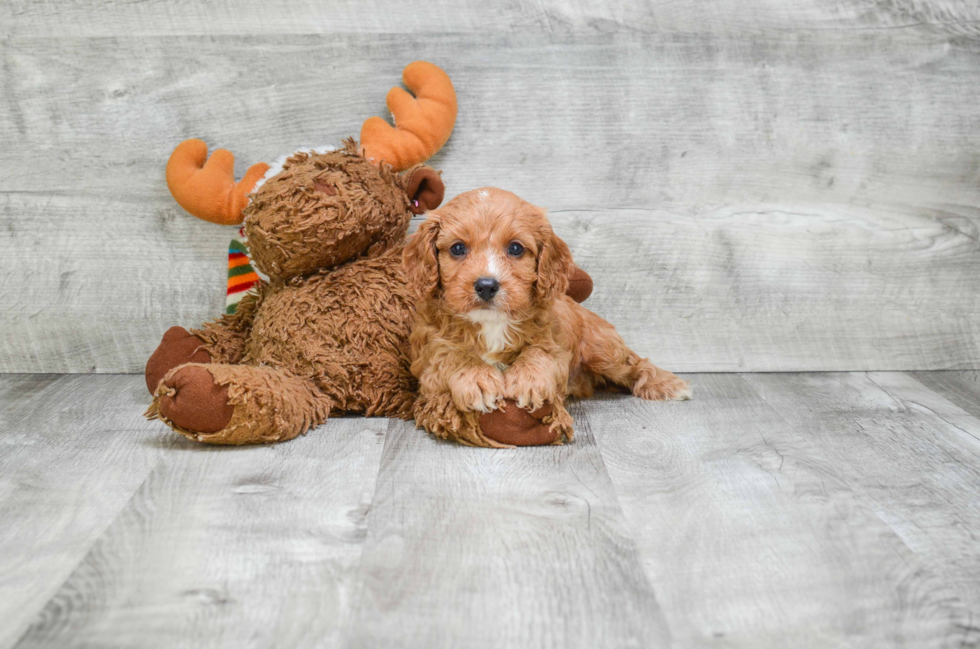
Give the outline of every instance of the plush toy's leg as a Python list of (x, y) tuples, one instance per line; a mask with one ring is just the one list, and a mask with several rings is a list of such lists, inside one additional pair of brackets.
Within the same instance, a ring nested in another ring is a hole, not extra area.
[(291, 439), (324, 422), (330, 413), (332, 402), (308, 381), (271, 368), (239, 365), (209, 364), (186, 364), (171, 370), (160, 383), (147, 414), (150, 419), (160, 419), (176, 431), (195, 441), (214, 444), (245, 444), (277, 442)]
[(205, 323), (200, 329), (195, 329), (191, 332), (204, 341), (207, 349), (214, 363), (235, 364), (240, 363), (245, 353), (246, 344), (251, 331), (256, 312), (263, 298), (263, 294), (250, 291), (244, 294), (237, 304), (235, 312)]
[(554, 407), (549, 404), (532, 413), (520, 408), (512, 401), (506, 401), (496, 410), (486, 413), (459, 410), (455, 405), (449, 392), (432, 395), (420, 394), (415, 403), (415, 418), (417, 425), (440, 438), (459, 442), (465, 445), (498, 448), (511, 448), (515, 446), (526, 446), (560, 444), (563, 438), (572, 439), (572, 419), (563, 406)]

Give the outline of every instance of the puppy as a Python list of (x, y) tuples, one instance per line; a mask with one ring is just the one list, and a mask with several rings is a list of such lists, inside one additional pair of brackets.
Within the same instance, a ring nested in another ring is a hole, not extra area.
[(402, 253), (407, 282), (417, 297), (417, 314), (411, 338), (411, 370), (420, 383), (415, 412), (416, 422), (431, 433), (475, 446), (507, 446), (481, 430), (480, 415), (505, 406), (506, 399), (544, 419), (554, 444), (573, 437), (572, 419), (565, 408), (566, 397), (589, 397), (596, 386), (611, 385), (627, 388), (636, 396), (649, 400), (688, 399), (692, 393), (687, 383), (670, 372), (658, 368), (629, 349), (612, 325), (564, 295), (573, 262), (568, 246), (554, 234), (543, 210), (506, 191), (489, 187), (463, 193), (429, 215)]

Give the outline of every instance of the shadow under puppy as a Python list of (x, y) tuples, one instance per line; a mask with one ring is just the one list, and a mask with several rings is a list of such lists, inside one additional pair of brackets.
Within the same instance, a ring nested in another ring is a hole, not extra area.
[[(567, 245), (554, 233), (543, 210), (506, 191), (489, 187), (463, 193), (431, 213), (402, 253), (407, 281), (418, 302), (411, 342), (411, 371), (420, 383), (414, 414), (417, 423), (431, 433), (469, 445), (496, 447), (558, 443), (573, 437), (572, 419), (564, 406), (567, 396), (589, 397), (596, 386), (613, 385), (627, 388), (636, 396), (650, 400), (690, 399), (691, 391), (687, 383), (670, 372), (656, 367), (630, 350), (611, 324), (564, 295), (573, 261)], [(544, 423), (521, 438), (508, 438), (480, 425), (485, 414), (502, 408), (515, 418), (533, 415)]]

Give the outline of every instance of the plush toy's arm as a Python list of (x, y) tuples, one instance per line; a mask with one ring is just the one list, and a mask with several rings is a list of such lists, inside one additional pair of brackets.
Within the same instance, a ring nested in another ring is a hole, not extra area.
[(245, 345), (253, 324), (256, 311), (262, 299), (261, 293), (250, 293), (245, 295), (239, 303), (236, 311), (232, 314), (227, 314), (204, 324), (201, 329), (195, 329), (191, 332), (204, 342), (204, 347), (210, 355), (212, 363), (221, 363), (236, 364), (241, 361), (245, 353)]
[(160, 382), (172, 369), (187, 363), (223, 363), (236, 364), (240, 362), (245, 353), (245, 343), (253, 322), (256, 307), (260, 299), (259, 295), (249, 293), (242, 299), (236, 312), (204, 324), (202, 328), (190, 331), (178, 326), (172, 327), (165, 333), (161, 342), (148, 360), (144, 370), (147, 387), (150, 393), (154, 394)]
[(234, 183), (234, 154), (224, 149), (218, 149), (208, 158), (208, 146), (200, 139), (189, 139), (178, 145), (171, 155), (166, 168), (166, 180), (171, 193), (178, 204), (191, 214), (209, 222), (227, 225), (241, 223), (243, 210), (248, 202), (248, 195), (270, 167), (263, 161), (250, 167), (241, 181)]

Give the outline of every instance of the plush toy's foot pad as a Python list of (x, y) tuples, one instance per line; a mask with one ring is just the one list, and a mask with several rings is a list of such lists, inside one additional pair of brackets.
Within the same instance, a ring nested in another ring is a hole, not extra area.
[(206, 368), (196, 365), (189, 365), (179, 369), (170, 376), (161, 387), (163, 391), (159, 397), (159, 408), (160, 414), (179, 428), (200, 433), (212, 433), (225, 429), (234, 414), (234, 406), (228, 403), (228, 387), (218, 385), (211, 373)]
[(186, 363), (211, 363), (210, 353), (203, 347), (204, 343), (201, 339), (179, 326), (174, 326), (166, 331), (159, 346), (148, 360), (145, 369), (145, 377), (148, 390), (152, 395), (162, 379), (172, 369)]
[(551, 430), (549, 425), (540, 421), (554, 411), (549, 403), (533, 412), (520, 408), (513, 400), (506, 400), (498, 409), (482, 414), (479, 419), (480, 427), (486, 437), (502, 444), (517, 446), (553, 445), (558, 439), (560, 432)]

